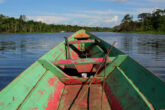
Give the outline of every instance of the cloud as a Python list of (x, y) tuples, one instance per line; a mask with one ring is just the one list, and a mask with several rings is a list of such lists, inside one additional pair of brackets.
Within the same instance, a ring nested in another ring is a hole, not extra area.
[(101, 1), (112, 2), (127, 2), (129, 0), (103, 0)]
[[(88, 26), (93, 27), (97, 26), (102, 27), (112, 27), (117, 24), (119, 24), (119, 17), (117, 16), (110, 17), (110, 16), (92, 15), (84, 14), (68, 14), (67, 16), (72, 18), (72, 22), (71, 20), (70, 24), (75, 25)], [(77, 20), (78, 19), (80, 20)]]
[(94, 20), (90, 22), (89, 22), (88, 26), (94, 26), (95, 25), (101, 27), (112, 27), (119, 24), (120, 22), (119, 21), (119, 17), (118, 16), (115, 16), (111, 17), (101, 17), (98, 19)]
[(39, 21), (44, 22), (48, 24), (58, 24), (63, 22), (64, 21), (69, 20), (69, 19), (64, 17), (58, 16), (27, 16), (27, 19), (30, 20), (31, 19), (35, 21)]
[(0, 0), (0, 3), (3, 3), (4, 1), (5, 0)]
[(117, 14), (121, 15), (125, 15), (125, 14), (129, 12), (127, 11), (122, 11), (107, 9), (109, 10), (98, 10), (88, 11), (90, 10), (86, 11), (81, 11), (85, 13), (96, 14), (100, 14), (105, 15), (110, 14), (114, 14), (119, 15)]
[(115, 0), (113, 1), (120, 2), (127, 2), (129, 0)]
[(138, 8), (135, 10), (135, 14), (146, 13), (151, 13), (157, 9), (158, 8)]
[(44, 22), (48, 24), (59, 24), (72, 25), (89, 26), (96, 27), (94, 26), (105, 27), (112, 27), (116, 25), (120, 24), (120, 22), (124, 15), (128, 13), (131, 15), (133, 15), (135, 19), (137, 19), (137, 15), (141, 13), (149, 13), (153, 12), (156, 8), (134, 8), (128, 11), (121, 10), (123, 11), (109, 9), (105, 10), (81, 10), (71, 13), (53, 13), (49, 14), (52, 16), (47, 16), (47, 14), (44, 15), (46, 16), (29, 16), (28, 19), (31, 19), (36, 21), (40, 21)]
[(62, 14), (64, 15), (52, 16), (27, 16), (27, 19), (30, 20), (39, 21), (49, 24), (59, 24), (72, 25), (87, 26), (94, 27), (98, 26), (101, 27), (112, 27), (117, 24), (119, 24), (119, 21), (118, 16), (108, 17), (110, 16), (103, 16), (105, 17), (100, 16), (96, 16), (84, 14)]
[(105, 2), (109, 2), (114, 3), (115, 6), (116, 4), (125, 5), (123, 7), (127, 6), (128, 8), (131, 7), (156, 7), (154, 6), (162, 7), (163, 9), (164, 5), (163, 3), (165, 3), (165, 0), (101, 0), (99, 1)]
[(105, 16), (110, 15), (118, 15), (116, 16), (123, 15), (121, 16), (128, 14), (137, 16), (135, 15), (137, 15), (141, 13), (150, 13), (156, 10), (158, 8), (134, 8), (128, 11), (124, 11), (114, 10), (109, 9), (107, 10), (91, 10), (81, 11), (81, 12), (89, 14), (102, 15), (107, 15)]
[(148, 0), (148, 1), (156, 3), (165, 3), (165, 0)]
[(113, 18), (107, 17), (109, 18), (105, 18), (104, 22), (106, 23), (117, 22), (118, 20), (118, 16), (114, 16)]
[(76, 14), (78, 13), (72, 14), (74, 13), (67, 13), (69, 14), (64, 14), (64, 16), (76, 18), (94, 18), (98, 16), (93, 16), (86, 14), (88, 13), (80, 14)]
[(92, 19), (87, 20), (89, 21), (85, 21), (77, 22), (76, 26), (77, 25), (88, 26), (93, 27), (97, 26), (98, 27), (112, 27), (120, 23), (119, 22), (118, 16), (110, 17), (103, 17), (99, 16)]

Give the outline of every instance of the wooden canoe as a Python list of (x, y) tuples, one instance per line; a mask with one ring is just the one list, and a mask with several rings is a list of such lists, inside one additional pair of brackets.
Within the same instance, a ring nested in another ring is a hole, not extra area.
[(0, 92), (0, 110), (14, 110), (18, 109), (23, 110), (89, 110), (141, 110), (165, 109), (165, 83), (148, 70), (135, 61), (127, 55), (122, 52), (111, 45), (84, 30), (80, 30), (75, 33), (67, 38), (40, 58), (22, 73), (6, 87)]

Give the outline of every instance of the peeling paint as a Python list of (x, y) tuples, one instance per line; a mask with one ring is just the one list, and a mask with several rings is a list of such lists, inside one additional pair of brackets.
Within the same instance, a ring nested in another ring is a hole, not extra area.
[(64, 86), (61, 82), (57, 82), (57, 84), (53, 86), (55, 87), (55, 88), (53, 92), (51, 92), (51, 94), (49, 96), (47, 107), (45, 107), (45, 110), (56, 110), (58, 106), (58, 102), (59, 103), (63, 88), (64, 88)]
[(56, 78), (51, 78), (48, 80), (49, 86), (53, 86), (55, 81), (56, 81)]
[(69, 41), (69, 44), (72, 44), (79, 43), (77, 44), (82, 43), (94, 43), (94, 40), (75, 40), (73, 41)]
[(43, 91), (39, 90), (38, 91), (42, 96), (44, 94)]
[[(68, 85), (69, 83), (69, 85), (76, 84), (83, 84), (81, 83), (89, 84), (91, 82), (89, 81), (76, 79), (61, 79), (63, 83)], [(95, 84), (100, 83), (103, 81), (100, 79), (96, 78), (92, 79), (92, 78), (90, 79), (94, 81), (91, 83)]]
[(33, 110), (37, 110), (39, 108), (35, 107), (33, 108), (31, 109)]
[(105, 82), (105, 87), (104, 85), (105, 91), (105, 92), (109, 100), (112, 110), (122, 110), (122, 107), (119, 101), (112, 92), (112, 91), (109, 85)]

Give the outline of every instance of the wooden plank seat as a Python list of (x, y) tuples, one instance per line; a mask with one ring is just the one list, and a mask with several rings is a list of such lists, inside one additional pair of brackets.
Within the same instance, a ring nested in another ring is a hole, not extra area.
[[(101, 64), (103, 60), (103, 57), (99, 57), (101, 58), (90, 58), (76, 59), (62, 59), (52, 63), (55, 65), (69, 65), (76, 64), (74, 65), (88, 64)], [(112, 62), (112, 60), (116, 59), (114, 58), (116, 57), (109, 57), (107, 61), (107, 63)]]
[(75, 44), (88, 43), (95, 43), (95, 40), (72, 40), (74, 41), (69, 41), (69, 44)]

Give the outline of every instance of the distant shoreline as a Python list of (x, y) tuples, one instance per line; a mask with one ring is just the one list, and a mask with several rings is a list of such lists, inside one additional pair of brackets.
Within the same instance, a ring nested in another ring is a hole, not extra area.
[(22, 32), (12, 33), (2, 32), (4, 33), (0, 33), (1, 34), (33, 34), (46, 33), (61, 33), (59, 32)]
[(130, 31), (128, 32), (115, 32), (118, 33), (129, 33), (142, 34), (152, 34), (161, 35), (165, 35), (165, 32), (161, 32), (153, 31), (146, 31), (138, 32)]
[[(104, 32), (108, 32), (121, 33), (128, 33), (141, 34), (152, 34), (161, 35), (165, 35), (165, 32), (149, 31), (135, 32), (134, 31), (126, 32), (121, 32), (107, 31), (101, 31)], [(14, 33), (10, 33), (2, 32), (4, 33), (0, 33), (1, 34), (33, 34), (46, 33), (70, 33), (68, 32), (20, 32)], [(92, 32), (96, 32), (98, 31), (94, 31)]]

